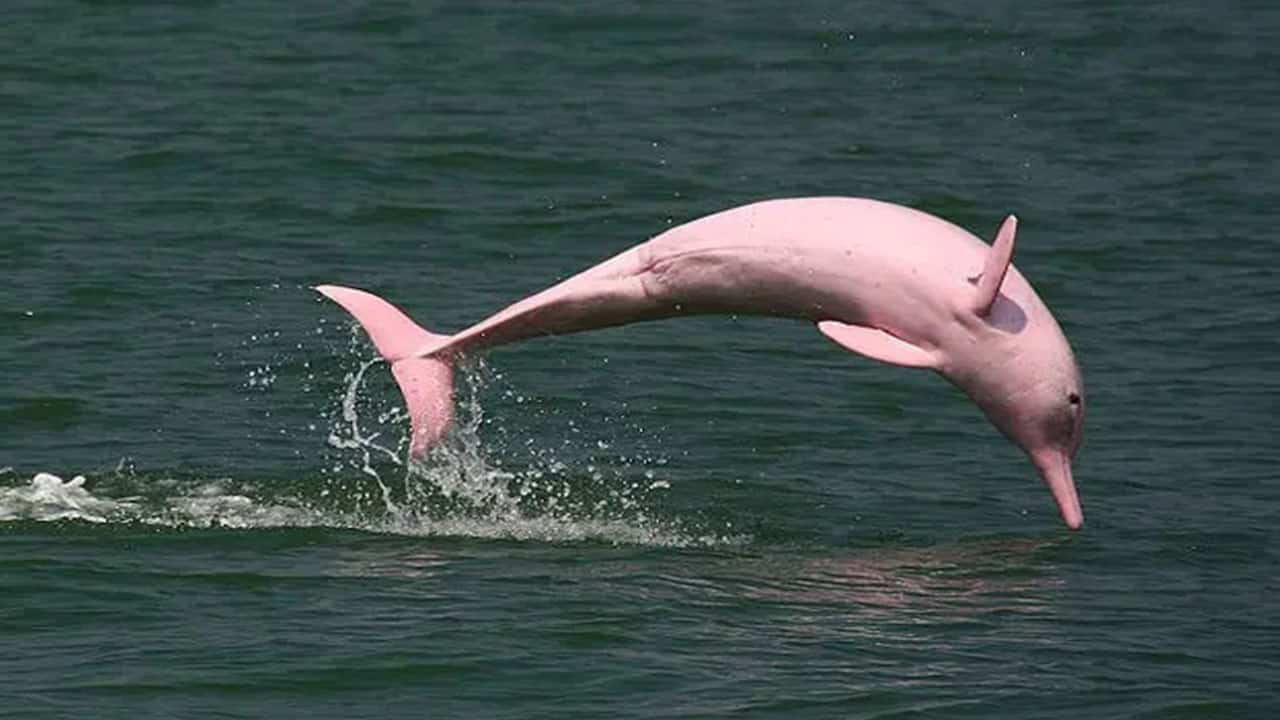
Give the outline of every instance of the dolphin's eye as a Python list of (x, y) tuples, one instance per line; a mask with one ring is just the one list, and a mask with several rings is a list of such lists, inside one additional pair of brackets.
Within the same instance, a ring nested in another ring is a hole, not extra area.
[(1079, 405), (1081, 401), (1081, 398), (1079, 394), (1073, 392), (1068, 395), (1068, 402), (1073, 405)]

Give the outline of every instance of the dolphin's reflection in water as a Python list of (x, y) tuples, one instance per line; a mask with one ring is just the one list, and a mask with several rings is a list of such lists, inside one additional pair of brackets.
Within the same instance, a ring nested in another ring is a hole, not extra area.
[[(850, 702), (874, 702), (899, 710), (913, 709), (914, 688), (966, 687), (974, 691), (998, 676), (1004, 684), (1035, 686), (1060, 650), (1065, 634), (1058, 606), (1063, 581), (1053, 565), (1053, 547), (1064, 541), (1006, 540), (923, 547), (780, 553), (710, 559), (662, 574), (652, 589), (665, 597), (668, 619), (649, 629), (678, 637), (687, 646), (709, 645), (724, 648), (723, 683), (732, 684), (731, 678), (754, 677), (761, 686), (788, 686), (794, 692), (755, 697), (760, 707), (781, 710), (797, 703), (830, 702), (845, 709)], [(969, 702), (971, 698), (955, 696), (955, 703)]]
[(659, 576), (659, 594), (679, 596), (683, 602), (736, 607), (738, 619), (750, 625), (767, 618), (770, 632), (780, 637), (837, 639), (841, 636), (902, 641), (930, 638), (930, 628), (998, 626), (1000, 619), (1011, 615), (1052, 617), (1054, 592), (1063, 584), (1045, 555), (1062, 540), (1008, 540), (918, 548), (885, 548), (818, 554), (775, 554), (721, 558), (691, 567), (689, 572), (668, 572)]
[(1068, 539), (986, 541), (912, 548), (888, 547), (816, 552), (762, 548), (731, 551), (654, 552), (653, 548), (513, 546), (501, 543), (492, 546), (433, 550), (416, 543), (348, 550), (332, 569), (334, 575), (407, 580), (419, 592), (438, 593), (464, 604), (471, 584), (496, 585), (526, 598), (526, 612), (562, 623), (566, 599), (594, 607), (593, 622), (618, 620), (639, 639), (657, 633), (699, 642), (739, 635), (754, 645), (764, 637), (785, 646), (838, 645), (950, 650), (984, 641), (1008, 641), (1015, 626), (1018, 644), (1052, 643), (1060, 634), (1056, 619), (1057, 595), (1064, 583), (1052, 565), (1053, 550)]
[(374, 540), (343, 552), (334, 574), (360, 578), (348, 587), (362, 599), (392, 597), (379, 605), (379, 622), (402, 622), (428, 656), (527, 657), (530, 667), (555, 667), (567, 654), (593, 653), (634, 674), (668, 679), (676, 666), (698, 696), (730, 693), (741, 706), (784, 717), (803, 707), (843, 712), (854, 703), (891, 713), (963, 705), (1000, 688), (1033, 688), (1058, 679), (1054, 668), (1072, 647), (1061, 609), (1064, 581), (1055, 566), (1056, 549), (1070, 539), (999, 540), (916, 547), (794, 549), (763, 546), (678, 550), (640, 546), (420, 540)]

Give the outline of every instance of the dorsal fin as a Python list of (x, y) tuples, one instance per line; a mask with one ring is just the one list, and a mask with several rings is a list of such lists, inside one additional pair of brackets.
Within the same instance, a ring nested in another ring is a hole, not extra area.
[(1010, 214), (1002, 224), (987, 256), (976, 290), (971, 307), (975, 313), (981, 316), (988, 314), (998, 295), (999, 290), (1012, 259), (1014, 248), (1014, 240), (1017, 228), (1017, 217)]

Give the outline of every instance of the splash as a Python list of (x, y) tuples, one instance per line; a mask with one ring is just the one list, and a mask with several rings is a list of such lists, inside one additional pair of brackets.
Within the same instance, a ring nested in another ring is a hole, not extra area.
[[(608, 449), (607, 441), (582, 439), (576, 446), (566, 440), (558, 447), (539, 447), (529, 438), (486, 443), (485, 428), (507, 429), (486, 415), (480, 398), (504, 380), (480, 360), (459, 367), (460, 387), (456, 423), (440, 444), (423, 459), (407, 461), (406, 416), (402, 407), (387, 404), (387, 397), (366, 390), (367, 372), (382, 361), (365, 359), (349, 374), (327, 438), (329, 447), (339, 452), (339, 461), (331, 471), (330, 496), (367, 502), (352, 509), (366, 511), (376, 498), (379, 526), (385, 531), (407, 534), (439, 534), (475, 537), (557, 541), (589, 540), (656, 545), (708, 545), (741, 540), (698, 531), (654, 512), (657, 494), (670, 488), (670, 481), (656, 478), (652, 465), (664, 465), (664, 459), (621, 458), (616, 462), (578, 461), (584, 448)], [(352, 470), (362, 482), (353, 481)], [(511, 455), (524, 455), (512, 462)]]
[[(678, 547), (741, 544), (745, 537), (714, 532), (662, 515), (659, 498), (672, 484), (656, 475), (667, 463), (663, 457), (603, 457), (611, 442), (584, 432), (570, 419), (567, 439), (542, 443), (487, 415), (480, 399), (497, 384), (500, 396), (527, 408), (526, 398), (503, 386), (501, 377), (479, 362), (459, 368), (462, 388), (455, 427), (424, 460), (407, 462), (407, 422), (397, 394), (373, 386), (382, 361), (369, 359), (367, 345), (353, 338), (348, 348), (349, 371), (326, 413), (328, 466), (307, 477), (256, 483), (228, 478), (179, 477), (137, 471), (122, 461), (114, 473), (66, 480), (51, 473), (39, 472), (26, 483), (7, 485), (0, 477), (0, 521), (67, 521), (138, 524), (177, 528), (256, 528), (321, 527), (410, 536), (482, 538), (541, 542), (596, 542)], [(563, 425), (563, 418), (537, 417), (538, 422)], [(251, 371), (252, 378), (276, 375)], [(7, 467), (0, 476), (17, 474)]]

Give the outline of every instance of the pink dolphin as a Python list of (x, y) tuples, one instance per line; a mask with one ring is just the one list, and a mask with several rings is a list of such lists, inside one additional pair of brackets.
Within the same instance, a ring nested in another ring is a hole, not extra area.
[(1017, 218), (1008, 216), (990, 247), (964, 229), (923, 212), (871, 199), (822, 197), (763, 201), (713, 214), (671, 229), (550, 288), (526, 298), (453, 336), (424, 331), (394, 306), (365, 291), (329, 285), (316, 289), (354, 314), (388, 363), (405, 397), (412, 425), (410, 454), (418, 457), (438, 440), (452, 418), (452, 361), (460, 355), (537, 336), (563, 334), (696, 313), (731, 313), (788, 317), (815, 323), (821, 333), (844, 348), (887, 364), (934, 370), (965, 392), (1010, 440), (1025, 451), (1051, 491), (1067, 527), (1079, 529), (1084, 521), (1070, 467), (1081, 442), (1085, 408), (1081, 375), (1063, 331), (1025, 278), (1011, 264)]

